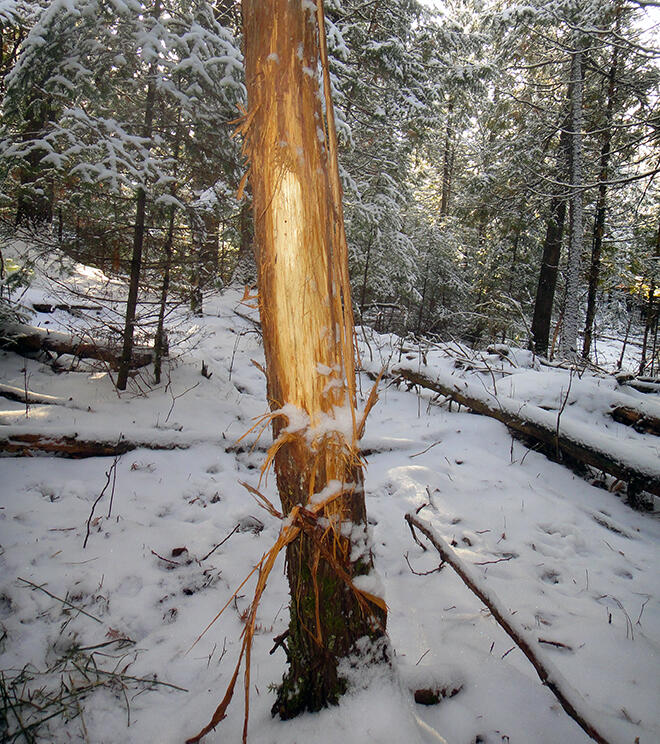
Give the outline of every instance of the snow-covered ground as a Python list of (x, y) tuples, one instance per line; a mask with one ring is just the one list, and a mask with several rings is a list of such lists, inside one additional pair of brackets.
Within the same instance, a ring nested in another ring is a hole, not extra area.
[[(139, 449), (117, 458), (65, 459), (46, 457), (0, 459), (0, 656), (3, 740), (111, 744), (148, 741), (179, 744), (207, 723), (230, 681), (240, 647), (240, 634), (254, 584), (245, 584), (226, 611), (194, 647), (195, 640), (277, 538), (280, 523), (258, 506), (240, 481), (257, 486), (269, 433), (237, 443), (266, 408), (261, 349), (253, 312), (232, 289), (206, 300), (204, 318), (189, 318), (177, 310), (182, 352), (155, 388), (144, 369), (119, 396), (105, 370), (85, 362), (69, 373), (56, 373), (46, 364), (0, 351), (0, 382), (57, 397), (62, 405), (25, 405), (0, 398), (0, 432), (76, 433), (82, 438), (153, 440), (187, 447), (163, 451)], [(284, 723), (270, 717), (271, 685), (279, 683), (286, 663), (281, 649), (270, 655), (274, 637), (286, 630), (288, 594), (282, 563), (272, 575), (260, 607), (252, 659), (249, 740), (260, 744), (396, 742), (579, 744), (590, 739), (564, 712), (516, 646), (448, 566), (437, 572), (440, 556), (415, 544), (403, 516), (414, 510), (441, 535), (543, 649), (545, 655), (580, 694), (595, 723), (611, 742), (651, 744), (660, 740), (660, 612), (657, 562), (660, 528), (656, 516), (632, 511), (617, 494), (594, 486), (511, 438), (506, 428), (495, 420), (438, 405), (430, 393), (419, 394), (384, 380), (377, 407), (371, 412), (363, 446), (368, 449), (367, 502), (377, 566), (385, 587), (396, 679), (379, 670), (357, 679), (339, 707)], [(484, 373), (454, 366), (459, 349), (400, 352), (399, 340), (364, 332), (360, 352), (365, 369), (405, 360), (469, 379), (501, 394), (558, 411), (569, 394), (563, 415), (660, 457), (658, 439), (613, 422), (603, 413), (621, 391), (613, 381), (587, 374), (569, 381), (567, 370), (539, 368), (526, 352), (511, 352), (512, 363), (488, 357)], [(240, 683), (226, 718), (204, 742), (239, 742), (244, 721)], [(96, 272), (74, 265), (60, 292), (75, 280), (83, 292), (121, 291)], [(415, 705), (410, 691), (423, 687), (459, 691), (434, 706)], [(38, 274), (22, 302), (51, 301), (55, 288)], [(57, 328), (86, 321), (58, 311), (31, 320)], [(273, 478), (260, 487), (276, 503)], [(360, 381), (364, 400), (372, 384), (364, 373)], [(199, 373), (203, 359), (212, 375), (209, 380)], [(37, 729), (30, 725), (55, 714)]]

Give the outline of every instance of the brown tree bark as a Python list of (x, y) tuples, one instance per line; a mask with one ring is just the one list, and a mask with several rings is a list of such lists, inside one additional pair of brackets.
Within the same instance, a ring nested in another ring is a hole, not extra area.
[[(360, 427), (356, 420), (353, 325), (332, 106), (327, 85), (320, 91), (317, 73), (323, 55), (323, 4), (302, 3), (298, 0), (242, 0), (249, 109), (243, 127), (252, 183), (260, 309), (267, 368), (268, 397), (273, 415), (274, 465), (284, 514), (311, 517), (306, 505), (324, 500), (323, 521), (313, 521), (287, 549), (287, 572), (291, 593), (288, 645), (289, 666), (272, 711), (284, 719), (337, 702), (346, 685), (338, 670), (338, 661), (356, 651), (356, 641), (366, 636), (376, 643), (384, 635), (385, 613), (382, 601), (367, 607), (351, 581), (370, 572), (374, 561), (368, 546), (362, 468), (357, 445)], [(320, 93), (325, 92), (327, 121), (321, 107)]]

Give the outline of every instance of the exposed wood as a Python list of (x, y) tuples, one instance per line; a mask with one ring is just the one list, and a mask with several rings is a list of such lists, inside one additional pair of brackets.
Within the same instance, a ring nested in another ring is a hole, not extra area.
[[(243, 14), (248, 112), (241, 129), (250, 163), (260, 312), (266, 362), (268, 399), (273, 415), (273, 460), (284, 515), (309, 507), (310, 500), (327, 489), (337, 491), (319, 513), (328, 525), (325, 530), (307, 529), (287, 545), (287, 574), (292, 595), (288, 638), (289, 664), (272, 711), (284, 719), (337, 702), (345, 687), (338, 662), (352, 653), (358, 638), (383, 636), (386, 612), (379, 606), (368, 612), (345, 580), (370, 573), (373, 559), (366, 541), (367, 530), (362, 470), (357, 441), (352, 309), (333, 108), (331, 100), (322, 3), (299, 3), (288, 0), (243, 0)], [(323, 81), (316, 73), (324, 68)], [(355, 547), (364, 538), (364, 548)]]
[[(120, 363), (121, 349), (73, 335), (19, 323), (11, 323), (2, 328), (0, 332), (0, 347), (11, 350), (23, 355), (44, 351), (51, 352), (58, 355), (67, 354), (82, 358), (96, 359), (108, 363), (113, 369), (117, 369)], [(142, 348), (133, 348), (130, 367), (135, 368), (146, 366), (153, 361), (153, 350)]]
[(583, 730), (593, 740), (601, 744), (608, 744), (608, 740), (600, 733), (593, 723), (586, 719), (582, 711), (585, 706), (584, 702), (576, 700), (578, 694), (561, 679), (558, 672), (542, 659), (542, 653), (534, 639), (525, 637), (524, 631), (512, 618), (507, 616), (503, 607), (491, 594), (481, 587), (477, 579), (458, 557), (454, 550), (428, 525), (411, 513), (404, 515), (411, 528), (421, 531), (436, 549), (443, 560), (451, 566), (469, 589), (478, 597), (489, 610), (493, 617), (520, 649), (533, 666), (542, 682), (555, 696), (564, 710)]
[[(594, 467), (629, 483), (634, 482), (635, 486), (660, 497), (660, 467), (653, 468), (631, 462), (616, 449), (609, 450), (604, 444), (597, 442), (585, 443), (584, 436), (579, 440), (567, 433), (564, 425), (558, 433), (553, 414), (530, 404), (521, 407), (519, 402), (512, 401), (511, 407), (504, 405), (504, 399), (495, 399), (492, 403), (458, 388), (419, 373), (399, 366), (391, 372), (412, 383), (442, 394), (480, 414), (486, 415), (500, 421), (512, 430), (544, 445), (549, 456), (558, 451), (570, 460)], [(516, 407), (522, 411), (515, 413)]]

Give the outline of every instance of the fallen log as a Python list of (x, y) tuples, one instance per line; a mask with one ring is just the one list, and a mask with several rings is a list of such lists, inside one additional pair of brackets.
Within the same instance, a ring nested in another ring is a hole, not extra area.
[(459, 380), (449, 375), (434, 379), (418, 371), (399, 366), (392, 370), (392, 375), (397, 375), (411, 383), (444, 395), (477, 413), (489, 416), (503, 423), (511, 430), (543, 445), (546, 454), (558, 460), (561, 454), (568, 460), (591, 466), (628, 483), (630, 505), (642, 506), (636, 499), (641, 489), (660, 497), (660, 461), (649, 453), (645, 454), (637, 444), (616, 439), (601, 432), (596, 437), (588, 425), (573, 421), (564, 416), (558, 425), (558, 413), (544, 410), (537, 406), (512, 399), (490, 395), (491, 400), (486, 399), (483, 391), (465, 380)]
[(51, 314), (55, 312), (55, 310), (63, 310), (75, 316), (80, 311), (89, 311), (98, 312), (102, 309), (100, 305), (76, 304), (62, 304), (40, 303), (32, 303), (32, 306), (35, 311), (40, 313)]
[[(132, 432), (130, 440), (121, 434), (117, 438), (103, 437), (96, 437), (90, 432), (84, 435), (53, 432), (24, 431), (22, 427), (13, 427), (5, 426), (0, 428), (0, 454), (12, 456), (29, 456), (48, 455), (74, 459), (81, 459), (91, 457), (111, 457), (138, 449), (161, 450), (187, 449), (196, 444), (210, 441), (207, 437), (197, 434), (182, 434), (178, 432), (147, 431), (143, 430), (137, 434)], [(361, 447), (361, 455), (367, 456), (411, 448), (411, 444), (421, 446), (422, 442), (405, 439), (386, 438), (370, 440)], [(239, 443), (219, 445), (225, 452), (238, 455), (256, 451), (265, 454), (271, 442), (252, 439)]]
[(619, 385), (631, 387), (639, 392), (646, 393), (660, 393), (660, 378), (644, 376), (636, 376), (630, 373), (624, 372), (620, 372), (614, 376)]
[(646, 412), (642, 411), (635, 407), (626, 405), (621, 405), (615, 407), (609, 411), (609, 415), (617, 422), (630, 426), (640, 433), (653, 434), (660, 437), (660, 418)]
[(71, 399), (68, 400), (45, 394), (43, 394), (17, 387), (0, 383), (0, 396), (13, 401), (25, 404), (44, 405), (61, 405), (63, 406), (76, 407), (71, 405)]
[(429, 525), (420, 520), (409, 512), (405, 517), (416, 539), (414, 529), (421, 531), (436, 549), (442, 560), (450, 565), (469, 589), (477, 596), (490, 611), (492, 616), (520, 649), (533, 666), (543, 684), (554, 694), (564, 710), (582, 729), (591, 739), (601, 744), (608, 744), (608, 740), (590, 720), (591, 714), (586, 712), (587, 705), (576, 690), (571, 687), (553, 665), (544, 658), (541, 650), (533, 639), (529, 638), (523, 628), (513, 619), (496, 597), (482, 586), (476, 577), (451, 548)]
[(68, 435), (55, 435), (14, 432), (0, 437), (0, 453), (8, 455), (26, 456), (53, 455), (73, 459), (81, 459), (93, 457), (117, 456), (136, 449), (142, 448), (154, 450), (163, 450), (186, 449), (191, 446), (190, 442), (176, 441), (132, 441), (122, 438), (115, 441), (78, 438), (78, 434)]
[[(44, 351), (54, 353), (58, 355), (67, 354), (82, 358), (94, 359), (106, 362), (114, 369), (119, 368), (121, 349), (111, 346), (87, 340), (77, 336), (20, 323), (9, 323), (0, 330), (0, 347), (5, 348), (23, 355)], [(145, 347), (134, 348), (130, 368), (143, 367), (153, 362), (153, 350)]]

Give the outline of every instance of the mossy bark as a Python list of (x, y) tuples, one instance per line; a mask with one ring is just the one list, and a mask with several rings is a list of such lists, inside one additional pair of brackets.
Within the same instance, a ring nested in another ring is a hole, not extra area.
[[(248, 110), (243, 126), (252, 185), (260, 311), (267, 368), (268, 396), (273, 413), (274, 465), (284, 514), (296, 513), (304, 525), (299, 537), (287, 547), (287, 572), (291, 594), (288, 646), (289, 668), (279, 688), (273, 712), (284, 719), (337, 702), (345, 688), (338, 664), (356, 650), (356, 641), (367, 636), (375, 640), (385, 635), (385, 610), (369, 603), (351, 585), (352, 578), (371, 571), (372, 559), (368, 544), (362, 473), (357, 441), (352, 313), (338, 171), (336, 161), (331, 102), (322, 110), (318, 73), (322, 35), (315, 5), (297, 0), (243, 0), (243, 12)], [(306, 506), (322, 493), (330, 497), (319, 519)]]

